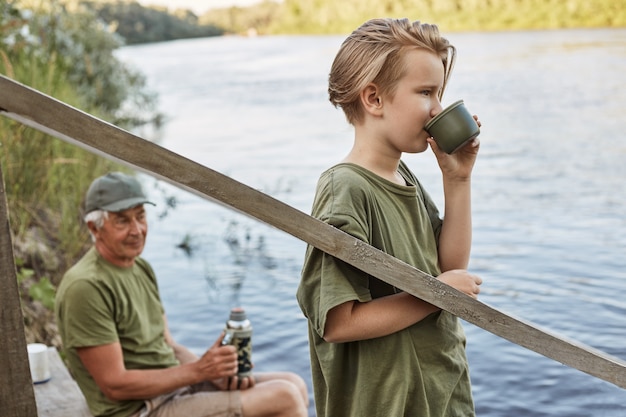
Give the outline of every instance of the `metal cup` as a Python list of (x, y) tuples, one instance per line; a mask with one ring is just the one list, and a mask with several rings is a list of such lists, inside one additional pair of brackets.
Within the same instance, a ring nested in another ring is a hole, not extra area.
[(465, 106), (463, 100), (458, 100), (446, 108), (426, 124), (424, 128), (434, 139), (440, 149), (449, 154), (451, 154), (479, 135), (480, 129), (477, 123)]

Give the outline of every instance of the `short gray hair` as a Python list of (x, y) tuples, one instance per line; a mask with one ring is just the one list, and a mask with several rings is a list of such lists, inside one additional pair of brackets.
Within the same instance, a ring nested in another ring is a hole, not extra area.
[[(102, 228), (106, 219), (108, 219), (108, 211), (100, 210), (93, 210), (85, 215), (84, 220), (85, 224), (92, 222), (96, 227), (98, 229)], [(89, 232), (94, 242), (95, 238), (90, 229)]]

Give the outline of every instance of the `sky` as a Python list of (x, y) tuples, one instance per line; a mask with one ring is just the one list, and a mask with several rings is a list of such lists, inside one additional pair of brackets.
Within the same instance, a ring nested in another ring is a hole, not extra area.
[(201, 14), (212, 8), (221, 8), (233, 6), (240, 6), (245, 7), (261, 1), (259, 0), (138, 0), (139, 3), (146, 6), (151, 5), (165, 6), (173, 10), (180, 8), (189, 9), (197, 14)]

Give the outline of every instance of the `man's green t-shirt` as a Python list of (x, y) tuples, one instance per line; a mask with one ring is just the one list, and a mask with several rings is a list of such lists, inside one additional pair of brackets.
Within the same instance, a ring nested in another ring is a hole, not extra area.
[(85, 256), (64, 275), (56, 295), (56, 316), (70, 370), (86, 398), (91, 411), (96, 416), (119, 417), (128, 416), (139, 410), (144, 404), (143, 400), (115, 401), (106, 398), (81, 362), (76, 348), (103, 345), (117, 342), (121, 344), (126, 369), (151, 369), (171, 367), (178, 364), (172, 349), (164, 340), (163, 308), (161, 303), (155, 274), (149, 264), (141, 258), (137, 258), (133, 266), (128, 268), (119, 267), (105, 261), (93, 247)]
[[(317, 417), (385, 417), (389, 416), (434, 417), (470, 417), (475, 416), (465, 352), (465, 336), (457, 318), (446, 311), (434, 313), (406, 329), (380, 338), (344, 343), (327, 343), (323, 338), (327, 313), (335, 306), (353, 300), (364, 302), (395, 293), (399, 290), (309, 245), (306, 253), (301, 282), (297, 292), (298, 302), (309, 323), (310, 352)], [(312, 215), (431, 275), (439, 275), (437, 244), (442, 222), (435, 205), (405, 164), (401, 162), (399, 171), (409, 185), (403, 186), (392, 183), (357, 165), (344, 163), (335, 166), (323, 173), (319, 179)]]

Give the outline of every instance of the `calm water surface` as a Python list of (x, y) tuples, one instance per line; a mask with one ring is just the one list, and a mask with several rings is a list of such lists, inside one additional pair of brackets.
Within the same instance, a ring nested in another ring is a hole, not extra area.
[[(626, 85), (626, 30), (583, 30), (449, 35), (458, 48), (459, 56), (444, 105), (461, 98), (482, 121), (481, 148), (473, 179), (474, 242), (470, 269), (485, 278), (480, 299), (492, 306), (626, 360), (626, 120)], [(164, 130), (151, 138), (170, 149), (269, 194), (305, 212), (309, 212), (317, 179), (322, 170), (341, 159), (351, 146), (352, 132), (341, 113), (328, 103), (325, 92), (328, 69), (343, 37), (220, 37), (122, 48), (118, 56), (147, 75), (150, 86), (160, 95), (160, 110), (169, 117)], [(144, 255), (155, 266), (174, 337), (199, 353), (215, 341), (232, 306), (245, 306), (254, 325), (254, 358), (257, 370), (290, 369), (310, 381), (306, 323), (294, 299), (305, 245), (297, 239), (220, 206), (146, 177), (146, 183), (158, 205), (151, 213), (151, 235)], [(513, 344), (465, 322), (477, 415), (485, 417), (622, 417), (626, 415), (626, 391)], [(405, 157), (442, 209), (443, 205), (439, 172), (431, 152)], [(177, 200), (177, 209), (167, 211), (164, 198), (174, 195)], [(177, 246), (191, 248), (192, 257)]]

